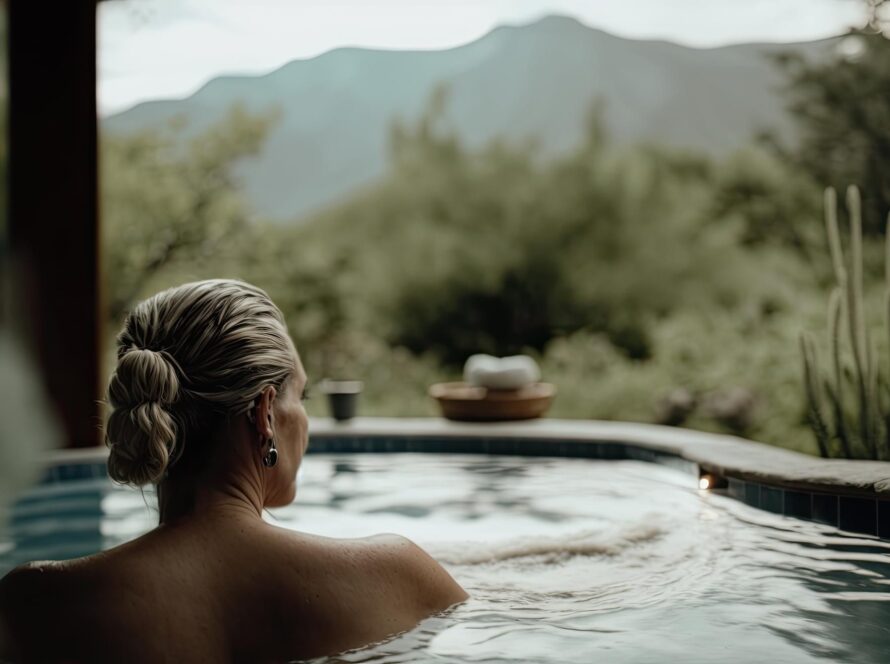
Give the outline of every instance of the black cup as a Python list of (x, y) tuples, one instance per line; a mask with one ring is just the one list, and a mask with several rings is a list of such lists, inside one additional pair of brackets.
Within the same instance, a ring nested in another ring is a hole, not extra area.
[(359, 395), (362, 389), (362, 383), (358, 381), (342, 381), (324, 380), (321, 387), (322, 391), (327, 394), (330, 412), (333, 418), (338, 421), (346, 421), (356, 416)]

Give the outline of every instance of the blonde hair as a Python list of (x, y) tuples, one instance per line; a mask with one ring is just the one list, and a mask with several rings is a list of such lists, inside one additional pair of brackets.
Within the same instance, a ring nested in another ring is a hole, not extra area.
[(214, 428), (230, 416), (247, 412), (260, 392), (270, 384), (281, 390), (296, 367), (296, 354), (281, 313), (263, 290), (238, 280), (209, 280), (185, 284), (159, 293), (142, 302), (128, 314), (117, 340), (117, 367), (110, 380), (107, 397), (110, 408), (104, 435), (109, 448), (108, 471), (112, 480), (138, 486), (160, 482), (183, 455), (190, 456), (190, 447), (205, 445)]

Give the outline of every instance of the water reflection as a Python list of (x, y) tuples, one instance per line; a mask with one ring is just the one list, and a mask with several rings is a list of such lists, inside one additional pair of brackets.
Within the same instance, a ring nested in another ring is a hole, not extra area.
[[(365, 662), (484, 661), (515, 662), (708, 662), (768, 661), (789, 662), (883, 662), (890, 647), (890, 543), (756, 510), (715, 493), (699, 492), (693, 480), (672, 470), (636, 462), (414, 455), (313, 456), (307, 459), (297, 502), (272, 513), (277, 525), (335, 537), (357, 537), (383, 532), (400, 532), (427, 547), (472, 594), (468, 602), (387, 643), (320, 661)], [(157, 523), (153, 496), (96, 483), (52, 488), (38, 500), (22, 501), (13, 516), (13, 540), (0, 549), (0, 563), (7, 568), (26, 559), (75, 557), (133, 538)]]
[[(398, 462), (402, 487), (388, 494), (401, 506), (407, 494), (425, 507), (426, 518), (389, 524), (424, 543), (473, 594), (435, 634), (420, 630), (398, 641), (407, 653), (391, 643), (350, 655), (349, 661), (435, 661), (650, 662), (825, 661), (881, 662), (890, 643), (890, 634), (880, 625), (890, 617), (890, 545), (872, 538), (846, 535), (830, 528), (758, 511), (716, 494), (699, 494), (686, 478), (638, 463), (565, 465), (574, 462), (491, 458), (475, 473), (473, 460)], [(375, 468), (358, 484), (372, 502), (382, 500), (381, 468)], [(634, 538), (631, 533), (655, 524), (650, 537)], [(364, 498), (346, 507), (361, 511)], [(302, 514), (302, 525), (311, 527), (309, 514)], [(445, 496), (438, 495), (441, 485), (450, 487)], [(587, 548), (572, 548), (581, 538)]]

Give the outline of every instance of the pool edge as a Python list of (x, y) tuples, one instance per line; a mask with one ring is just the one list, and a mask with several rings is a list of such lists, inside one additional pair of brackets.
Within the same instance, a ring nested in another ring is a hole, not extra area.
[[(727, 435), (656, 425), (606, 421), (545, 419), (504, 423), (457, 423), (438, 418), (359, 418), (341, 424), (325, 417), (310, 419), (310, 452), (324, 453), (398, 452), (496, 454), (647, 461), (671, 466), (683, 472), (712, 475), (726, 488), (720, 492), (757, 508), (795, 518), (819, 522), (845, 530), (890, 539), (890, 462), (827, 460)], [(45, 456), (42, 483), (94, 478), (105, 463), (106, 448), (55, 451)]]

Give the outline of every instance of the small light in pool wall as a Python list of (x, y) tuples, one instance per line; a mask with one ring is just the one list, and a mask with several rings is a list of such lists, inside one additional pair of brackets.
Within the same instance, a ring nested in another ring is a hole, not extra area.
[(717, 489), (723, 489), (727, 487), (727, 479), (715, 473), (702, 470), (700, 473), (699, 482), (699, 490), (706, 491)]

